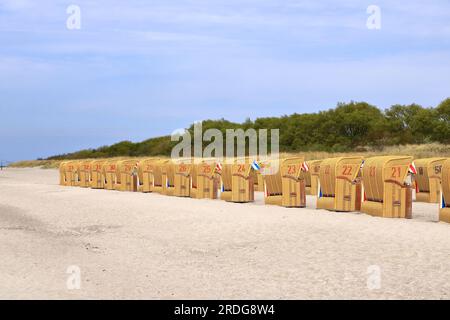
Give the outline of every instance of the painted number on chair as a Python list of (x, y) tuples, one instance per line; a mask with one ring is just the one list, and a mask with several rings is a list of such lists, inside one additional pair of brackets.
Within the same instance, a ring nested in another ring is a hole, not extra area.
[(342, 175), (347, 176), (353, 175), (352, 174), (352, 166), (348, 165), (344, 165), (343, 168)]
[(288, 175), (291, 175), (296, 174), (297, 170), (296, 166), (294, 165), (288, 165)]
[(392, 172), (391, 177), (394, 178), (400, 178), (401, 176), (401, 167), (395, 167), (391, 168)]
[(442, 170), (442, 165), (438, 165), (434, 167), (435, 174), (441, 174)]
[(205, 174), (209, 174), (211, 171), (211, 167), (209, 166), (204, 166), (203, 169), (203, 173)]

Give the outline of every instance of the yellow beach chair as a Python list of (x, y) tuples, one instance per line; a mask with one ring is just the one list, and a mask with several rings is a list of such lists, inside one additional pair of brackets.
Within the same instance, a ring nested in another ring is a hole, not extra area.
[(412, 193), (411, 180), (408, 175), (413, 158), (408, 156), (382, 156), (378, 157), (366, 158), (362, 172), (362, 180), (364, 193), (364, 197), (361, 208), (362, 212), (375, 216), (394, 218), (412, 218)]
[(213, 160), (207, 160), (197, 165), (197, 183), (196, 198), (201, 199), (205, 198), (210, 199), (217, 199), (219, 182), (218, 173), (222, 170), (217, 169), (223, 166), (217, 161)]
[(118, 161), (116, 160), (108, 160), (103, 164), (102, 173), (102, 178), (104, 182), (104, 189), (109, 190), (115, 190), (116, 188), (116, 177), (117, 165)]
[(90, 187), (94, 189), (103, 189), (104, 187), (103, 170), (103, 166), (105, 162), (105, 160), (93, 160), (90, 165)]
[(442, 169), (441, 192), (441, 196), (439, 216), (440, 221), (450, 223), (450, 159), (443, 162)]
[(137, 192), (137, 160), (122, 160), (117, 162), (116, 167), (116, 179), (115, 190), (120, 191), (124, 191)]
[(235, 202), (239, 203), (250, 202), (254, 201), (254, 175), (250, 160), (246, 159), (244, 160), (236, 159), (234, 164), (231, 167), (231, 202)]
[[(148, 159), (143, 159), (138, 162), (137, 171), (138, 169), (138, 191), (142, 192), (147, 193), (153, 192), (155, 187), (154, 183), (155, 179), (154, 178), (155, 166), (157, 166), (160, 161), (160, 159), (150, 158)], [(161, 188), (161, 183), (159, 185)]]
[(361, 204), (361, 184), (359, 179), (361, 166), (363, 161), (363, 157), (354, 157), (349, 156), (326, 159), (320, 164), (319, 179), (319, 193), (317, 201), (317, 208), (335, 211), (359, 211)]
[(442, 166), (446, 158), (428, 158), (426, 159), (420, 159), (414, 160), (417, 172), (415, 176), (416, 190), (416, 201), (420, 202), (435, 203), (439, 203), (440, 199), (441, 186)]
[(180, 197), (190, 197), (192, 179), (192, 175), (194, 166), (192, 159), (186, 160), (177, 160), (174, 164), (174, 188), (173, 195)]
[(79, 167), (78, 171), (79, 177), (79, 187), (86, 188), (90, 187), (91, 184), (90, 181), (91, 164), (92, 160), (83, 160), (79, 162)]

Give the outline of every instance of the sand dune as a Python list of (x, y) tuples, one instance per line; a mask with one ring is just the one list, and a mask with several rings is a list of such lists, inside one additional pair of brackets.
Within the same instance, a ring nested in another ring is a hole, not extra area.
[[(437, 205), (414, 203), (414, 220), (399, 220), (376, 218), (357, 213), (337, 213), (314, 209), (314, 197), (308, 197), (308, 209), (292, 209), (264, 206), (261, 193), (257, 195), (257, 202), (250, 204), (235, 204), (219, 201), (176, 198), (153, 194), (128, 193), (57, 186), (58, 174), (56, 170), (27, 169), (8, 169), (0, 172), (0, 298), (12, 299), (21, 298), (114, 298), (148, 299), (171, 298), (187, 299), (196, 298), (219, 299), (223, 298), (324, 299), (347, 298), (365, 299), (424, 298), (450, 299), (450, 225), (437, 222)], [(81, 289), (69, 290), (67, 284), (69, 266), (78, 266), (81, 272)], [(374, 275), (379, 284), (376, 288), (371, 286)], [(380, 277), (375, 276), (380, 269)]]

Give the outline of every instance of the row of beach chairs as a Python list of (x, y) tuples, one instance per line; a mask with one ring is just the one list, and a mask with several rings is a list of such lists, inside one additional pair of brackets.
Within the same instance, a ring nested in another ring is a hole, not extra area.
[(442, 158), (419, 159), (414, 161), (411, 156), (384, 156), (365, 158), (358, 156), (347, 156), (321, 160), (307, 161), (302, 157), (274, 160), (258, 161), (247, 159), (236, 159), (222, 163), (214, 159), (204, 160), (199, 163), (188, 160), (151, 159), (131, 160), (86, 160), (62, 162), (60, 166), (60, 184), (64, 186), (75, 186), (89, 188), (149, 193), (154, 192), (170, 196), (216, 199), (240, 203), (253, 202), (255, 191), (263, 191), (265, 204), (300, 208), (306, 206), (306, 195), (317, 195), (317, 208), (335, 211), (360, 211), (374, 216), (396, 218), (412, 218), (413, 187), (415, 189), (416, 201), (440, 204), (439, 216), (441, 221), (450, 222), (450, 159)]

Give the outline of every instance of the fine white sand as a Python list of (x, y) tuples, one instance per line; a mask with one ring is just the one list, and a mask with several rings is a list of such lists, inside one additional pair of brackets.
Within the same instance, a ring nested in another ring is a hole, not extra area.
[[(425, 298), (450, 299), (450, 224), (437, 222), (438, 205), (414, 203), (412, 220), (375, 218), (361, 213), (337, 213), (314, 209), (315, 197), (308, 197), (308, 209), (291, 209), (263, 205), (262, 194), (257, 193), (257, 202), (250, 204), (236, 204), (219, 201), (178, 198), (155, 194), (127, 193), (59, 186), (57, 170), (27, 169), (7, 169), (0, 172), (0, 299), (28, 298), (51, 299), (69, 298), (194, 299), (251, 299), (326, 299), (345, 298), (366, 299)], [(74, 278), (66, 272), (70, 266), (78, 266), (81, 272), (81, 289), (68, 290), (67, 281)]]

